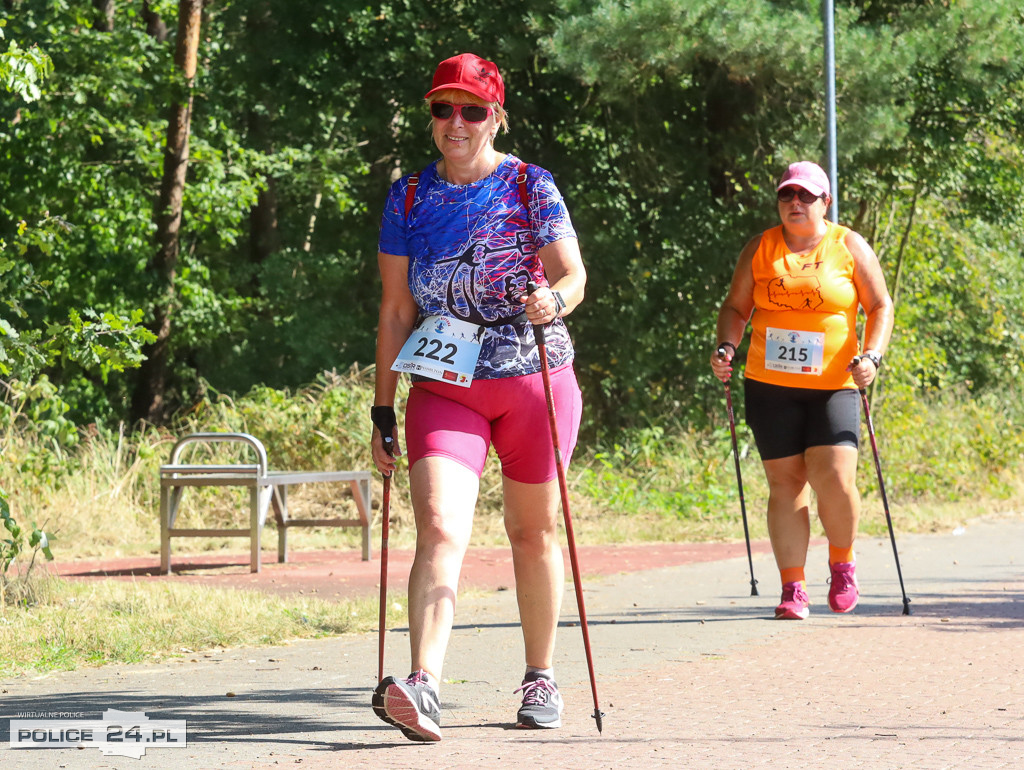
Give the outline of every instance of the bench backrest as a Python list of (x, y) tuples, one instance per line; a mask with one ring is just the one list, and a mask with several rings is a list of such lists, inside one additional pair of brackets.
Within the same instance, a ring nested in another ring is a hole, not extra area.
[[(258, 468), (260, 477), (266, 477), (268, 470), (267, 454), (264, 446), (261, 441), (249, 434), (243, 433), (218, 433), (214, 432), (204, 433), (200, 432), (187, 435), (179, 439), (175, 444), (172, 450), (169, 465), (174, 466), (179, 466), (179, 459), (183, 449), (190, 443), (234, 442), (248, 444), (256, 454), (258, 461)], [(231, 466), (218, 466), (223, 471)], [(240, 466), (251, 470), (251, 466)]]

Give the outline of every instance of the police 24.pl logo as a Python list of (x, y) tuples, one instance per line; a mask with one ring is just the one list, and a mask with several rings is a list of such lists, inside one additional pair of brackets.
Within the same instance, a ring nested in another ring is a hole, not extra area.
[(10, 719), (10, 749), (74, 748), (97, 747), (106, 756), (120, 756), (141, 758), (149, 748), (187, 748), (186, 720), (152, 720), (143, 712), (125, 712), (113, 709), (104, 710), (101, 720), (40, 719)]

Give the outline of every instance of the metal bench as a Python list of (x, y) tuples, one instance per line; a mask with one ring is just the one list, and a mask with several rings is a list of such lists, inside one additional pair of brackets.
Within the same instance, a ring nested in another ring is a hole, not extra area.
[[(193, 433), (180, 438), (173, 447), (169, 463), (160, 467), (161, 573), (171, 574), (171, 538), (179, 537), (250, 537), (250, 570), (255, 573), (261, 570), (260, 536), (270, 507), (273, 507), (278, 530), (278, 562), (287, 563), (287, 534), (290, 527), (336, 526), (362, 526), (362, 557), (364, 561), (371, 559), (370, 531), (371, 523), (370, 471), (269, 471), (266, 450), (261, 442), (251, 435), (243, 433)], [(245, 529), (202, 529), (174, 528), (185, 487), (211, 487), (215, 486), (246, 487), (250, 489), (250, 508), (249, 527)], [(348, 482), (359, 514), (358, 519), (289, 519), (287, 500), (287, 488), (298, 483)], [(190, 443), (237, 442), (246, 444), (255, 452), (256, 464), (179, 464), (182, 451)]]

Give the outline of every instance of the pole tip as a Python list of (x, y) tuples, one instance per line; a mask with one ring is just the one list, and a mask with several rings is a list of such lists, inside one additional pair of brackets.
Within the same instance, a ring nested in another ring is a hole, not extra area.
[(595, 719), (597, 728), (600, 734), (603, 732), (603, 719), (604, 713), (599, 710), (600, 709), (595, 709), (595, 713), (591, 716)]
[(754, 578), (751, 581), (751, 596), (760, 596), (756, 586), (757, 582)]
[(903, 610), (902, 614), (905, 616), (908, 616), (912, 614), (910, 607), (910, 599), (905, 597), (903, 605)]

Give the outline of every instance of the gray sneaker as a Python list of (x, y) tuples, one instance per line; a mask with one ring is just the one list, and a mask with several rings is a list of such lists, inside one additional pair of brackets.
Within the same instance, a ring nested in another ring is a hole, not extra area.
[(377, 716), (387, 723), (398, 727), (410, 741), (440, 741), (440, 705), (437, 693), (424, 681), (423, 671), (416, 671), (403, 681), (391, 676), (385, 677), (375, 689), (372, 699), (372, 707)]
[(532, 672), (527, 674), (521, 686), (515, 692), (523, 692), (522, 705), (518, 711), (516, 727), (529, 729), (546, 728), (557, 728), (561, 726), (560, 717), (564, 707), (563, 701), (556, 684), (553, 680), (541, 674)]

